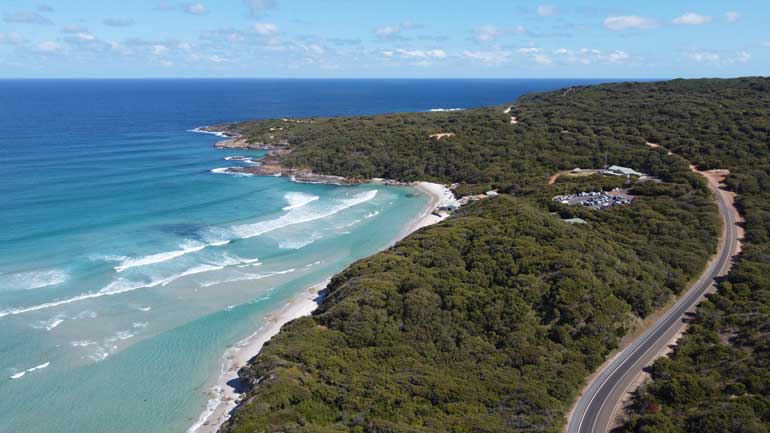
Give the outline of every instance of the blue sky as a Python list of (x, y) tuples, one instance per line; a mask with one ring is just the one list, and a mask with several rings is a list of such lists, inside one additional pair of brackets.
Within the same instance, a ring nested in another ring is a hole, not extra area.
[(380, 77), (390, 78), (449, 77), (529, 78), (534, 77), (606, 77), (649, 78), (760, 75), (770, 74), (770, 4), (767, 0), (527, 1), (505, 0), (391, 0), (378, 2), (357, 0), (202, 0), (198, 1), (148, 0), (68, 0), (50, 1), (4, 0), (0, 4), (0, 77), (44, 78), (59, 77)]

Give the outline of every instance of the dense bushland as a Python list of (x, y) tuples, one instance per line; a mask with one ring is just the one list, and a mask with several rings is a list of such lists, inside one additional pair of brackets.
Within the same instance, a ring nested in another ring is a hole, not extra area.
[[(689, 171), (686, 160), (646, 146), (646, 140), (657, 142), (703, 166), (732, 168), (730, 183), (740, 194), (740, 203), (747, 219), (748, 241), (743, 257), (719, 294), (698, 311), (698, 321), (677, 353), (655, 365), (655, 381), (639, 394), (638, 413), (626, 429), (640, 431), (766, 431), (769, 404), (770, 220), (768, 137), (770, 79), (681, 81), (584, 87), (524, 97), (512, 109), (520, 122), (513, 126), (501, 107), (446, 113), (401, 114), (335, 119), (312, 119), (308, 122), (257, 121), (237, 126), (257, 142), (274, 135), (291, 143), (284, 164), (313, 168), (316, 172), (351, 176), (459, 182), (466, 191), (494, 187), (511, 194), (471, 205), (444, 223), (421, 230), (389, 250), (358, 262), (332, 280), (327, 298), (313, 316), (290, 322), (241, 375), (257, 385), (223, 430), (229, 432), (295, 431), (428, 432), (556, 432), (562, 427), (565, 413), (585, 379), (638, 321), (680, 291), (698, 274), (715, 248), (718, 221), (703, 180)], [(560, 169), (602, 167), (606, 157), (611, 164), (627, 165), (658, 176), (664, 183), (638, 183), (631, 188), (638, 198), (632, 205), (602, 212), (553, 204), (549, 198), (558, 191), (604, 186), (604, 179), (566, 178), (547, 186), (547, 176)], [(568, 225), (561, 219), (577, 216), (590, 222), (585, 225)], [(429, 134), (452, 131), (456, 136), (434, 141)], [(719, 426), (740, 424), (745, 430), (719, 430)]]

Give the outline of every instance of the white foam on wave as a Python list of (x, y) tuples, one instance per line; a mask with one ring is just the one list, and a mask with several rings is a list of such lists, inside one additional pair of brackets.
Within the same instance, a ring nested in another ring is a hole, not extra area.
[[(94, 299), (104, 296), (112, 296), (125, 293), (144, 288), (151, 288), (161, 286), (166, 286), (178, 279), (187, 276), (223, 269), (228, 266), (232, 266), (246, 263), (253, 266), (259, 259), (252, 258), (246, 259), (226, 255), (221, 263), (215, 264), (204, 264), (193, 267), (173, 275), (148, 281), (134, 281), (122, 278), (115, 280), (98, 291), (94, 292), (84, 293), (68, 299), (58, 300), (31, 306), (4, 310), (0, 311), (0, 318), (11, 315), (17, 315), (57, 307), (90, 299)], [(149, 311), (151, 307), (137, 307), (142, 311)]]
[(49, 332), (51, 331), (63, 323), (67, 316), (60, 314), (55, 316), (48, 320), (40, 321), (33, 323), (31, 326), (36, 329), (43, 329)]
[(193, 132), (207, 134), (216, 136), (222, 138), (230, 138), (230, 135), (224, 132), (218, 131), (213, 131), (205, 130), (201, 128), (194, 128), (196, 129), (188, 130), (188, 132)]
[(245, 177), (249, 177), (254, 175), (251, 173), (239, 172), (229, 171), (232, 169), (237, 168), (239, 167), (223, 167), (219, 168), (215, 168), (210, 170), (211, 173), (220, 174), (224, 174)]
[(280, 249), (294, 250), (298, 250), (303, 248), (315, 242), (316, 239), (309, 239), (305, 240), (288, 240), (280, 241), (278, 245)]
[(223, 240), (206, 244), (193, 241), (189, 241), (180, 245), (181, 249), (173, 251), (158, 253), (136, 258), (125, 258), (120, 265), (113, 267), (118, 272), (122, 272), (128, 269), (160, 263), (170, 260), (192, 253), (200, 251), (208, 247), (226, 245), (231, 241), (227, 240)]
[(146, 322), (134, 322), (129, 330), (121, 330), (110, 336), (103, 339), (102, 343), (86, 340), (70, 342), (73, 347), (86, 347), (95, 346), (90, 352), (82, 357), (88, 359), (94, 362), (101, 362), (119, 350), (121, 342), (134, 338), (139, 331), (145, 328), (150, 324)]
[(293, 225), (309, 222), (328, 217), (352, 207), (369, 201), (375, 198), (378, 190), (372, 190), (360, 193), (349, 199), (345, 200), (328, 209), (319, 211), (308, 211), (303, 208), (299, 208), (293, 209), (279, 218), (250, 224), (246, 224), (232, 227), (231, 231), (241, 238), (250, 238), (262, 235), (269, 232)]
[(434, 108), (427, 111), (432, 112), (447, 112), (462, 111), (466, 110), (463, 108)]
[(73, 317), (71, 318), (75, 320), (86, 319), (92, 319), (97, 317), (99, 315), (95, 312), (90, 310), (84, 310)]
[(35, 311), (43, 310), (74, 303), (90, 299), (98, 298), (104, 296), (111, 296), (128, 292), (141, 288), (147, 288), (159, 286), (170, 279), (168, 278), (144, 283), (134, 282), (123, 279), (116, 280), (98, 291), (94, 292), (83, 293), (74, 297), (49, 302), (31, 306), (0, 311), (0, 318), (11, 315), (17, 315)]
[(291, 268), (286, 270), (255, 274), (251, 273), (242, 273), (236, 276), (220, 280), (205, 282), (201, 284), (201, 287), (208, 287), (220, 284), (235, 282), (257, 280), (263, 279), (279, 275), (283, 275), (295, 272), (296, 270), (295, 268)]
[(194, 433), (208, 421), (222, 402), (224, 397), (224, 389), (218, 385), (211, 388), (211, 395), (207, 402), (207, 406), (194, 425), (193, 424), (185, 433)]
[(284, 199), (288, 202), (288, 206), (283, 207), (283, 210), (287, 210), (297, 209), (305, 206), (315, 201), (319, 200), (320, 197), (314, 195), (298, 192), (289, 192), (284, 195)]
[(365, 219), (369, 219), (374, 217), (380, 214), (380, 212), (381, 211), (377, 210), (364, 216)]
[(28, 373), (47, 368), (49, 365), (50, 367), (50, 362), (47, 362), (34, 367), (33, 367), (17, 373), (11, 376), (10, 375), (10, 379), (18, 379), (24, 376)]
[(242, 156), (229, 156), (224, 158), (224, 160), (229, 161), (235, 161), (242, 162), (248, 164), (256, 165), (260, 164), (260, 161), (255, 160), (254, 157)]
[(135, 334), (128, 330), (123, 330), (125, 331), (117, 331), (115, 335), (108, 338), (104, 341), (111, 343), (126, 340), (135, 337)]
[(69, 278), (69, 274), (63, 270), (54, 269), (52, 270), (46, 270), (23, 272), (0, 274), (0, 291), (32, 290), (57, 285), (66, 282)]
[(88, 358), (95, 362), (100, 362), (106, 359), (110, 354), (108, 351), (102, 348), (99, 348), (96, 352), (89, 355), (86, 357)]

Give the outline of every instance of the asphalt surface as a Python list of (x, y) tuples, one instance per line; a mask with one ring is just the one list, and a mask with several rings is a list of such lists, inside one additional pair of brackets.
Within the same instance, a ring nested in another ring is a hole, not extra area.
[(630, 385), (646, 366), (650, 365), (660, 352), (666, 348), (670, 341), (684, 326), (683, 320), (686, 313), (693, 310), (717, 278), (723, 275), (728, 271), (732, 255), (737, 251), (738, 243), (735, 215), (725, 192), (709, 183), (716, 196), (718, 206), (723, 222), (723, 238), (717, 258), (709, 266), (699, 279), (679, 300), (671, 309), (664, 313), (655, 324), (617, 355), (598, 372), (579, 398), (567, 423), (567, 433), (606, 433), (613, 424), (613, 417), (616, 407)]

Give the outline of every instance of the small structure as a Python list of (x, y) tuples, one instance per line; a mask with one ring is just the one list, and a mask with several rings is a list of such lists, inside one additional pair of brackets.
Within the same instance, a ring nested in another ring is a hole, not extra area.
[(488, 191), (484, 194), (488, 197), (495, 197), (499, 195), (497, 191), (491, 190), (493, 191)]
[(630, 168), (614, 165), (612, 165), (607, 169), (605, 174), (621, 176), (634, 176), (643, 177), (646, 175)]
[(449, 213), (454, 212), (460, 207), (460, 204), (456, 202), (450, 202), (452, 203), (447, 203), (439, 207), (438, 211), (451, 212)]

